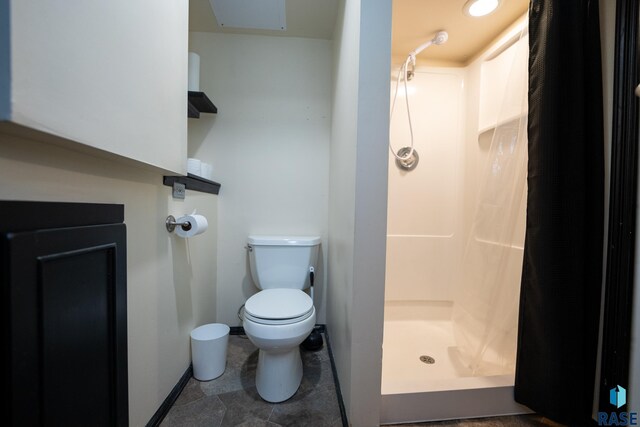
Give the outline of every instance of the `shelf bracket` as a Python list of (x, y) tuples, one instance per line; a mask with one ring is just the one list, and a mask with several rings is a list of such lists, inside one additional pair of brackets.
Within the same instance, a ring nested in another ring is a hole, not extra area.
[(173, 182), (173, 192), (172, 194), (174, 199), (185, 199), (186, 188), (186, 184), (180, 183), (176, 181), (177, 182)]

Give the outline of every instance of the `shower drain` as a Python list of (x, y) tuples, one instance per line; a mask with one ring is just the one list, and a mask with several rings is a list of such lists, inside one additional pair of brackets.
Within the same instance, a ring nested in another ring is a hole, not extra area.
[(421, 355), (419, 358), (421, 362), (428, 364), (433, 364), (435, 363), (435, 359), (433, 357), (426, 355)]

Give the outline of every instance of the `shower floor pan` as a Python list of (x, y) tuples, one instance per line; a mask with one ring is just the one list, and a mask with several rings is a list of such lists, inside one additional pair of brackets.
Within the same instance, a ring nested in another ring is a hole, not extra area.
[(382, 380), (381, 424), (385, 424), (454, 419), (530, 413), (529, 409), (513, 401), (514, 374), (480, 377), (474, 377), (451, 356), (455, 346), (451, 321), (451, 304), (444, 302), (429, 302), (419, 303), (412, 302), (405, 305), (396, 303), (386, 304), (385, 311)]

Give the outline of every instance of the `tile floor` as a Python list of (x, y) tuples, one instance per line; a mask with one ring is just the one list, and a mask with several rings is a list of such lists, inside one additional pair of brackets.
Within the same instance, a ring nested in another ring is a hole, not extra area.
[(292, 398), (279, 404), (265, 402), (259, 396), (255, 387), (255, 372), (258, 356), (258, 350), (250, 341), (242, 336), (231, 335), (229, 339), (226, 369), (222, 376), (207, 382), (199, 382), (192, 377), (161, 424), (164, 427), (182, 426), (186, 427), (211, 426), (317, 426), (338, 427), (343, 426), (329, 357), (325, 340), (323, 348), (315, 352), (301, 351), (303, 359), (304, 372), (301, 386)]
[[(201, 382), (191, 378), (161, 424), (162, 427), (209, 427), (235, 426), (252, 427), (263, 426), (268, 427), (289, 426), (300, 427), (343, 427), (335, 385), (325, 339), (323, 348), (315, 352), (301, 351), (304, 367), (303, 379), (299, 391), (290, 399), (277, 405), (263, 401), (257, 393), (255, 386), (255, 372), (259, 350), (244, 336), (231, 335), (229, 341), (226, 369), (222, 376), (211, 381)], [(492, 427), (561, 426), (534, 414), (530, 415), (408, 424), (400, 425), (404, 427), (431, 426), (451, 427)]]
[(423, 426), (446, 427), (525, 427), (536, 426), (559, 427), (563, 426), (538, 415), (532, 414), (530, 415), (510, 416), (460, 420), (455, 420), (421, 423), (393, 425), (399, 427), (418, 427)]

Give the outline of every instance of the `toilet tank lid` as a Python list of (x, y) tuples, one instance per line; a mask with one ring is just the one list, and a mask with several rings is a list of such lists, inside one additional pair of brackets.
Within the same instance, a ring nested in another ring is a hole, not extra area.
[(321, 241), (320, 237), (316, 236), (257, 236), (249, 236), (247, 240), (248, 244), (258, 246), (262, 245), (269, 246), (312, 246), (319, 245)]

